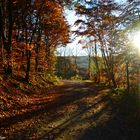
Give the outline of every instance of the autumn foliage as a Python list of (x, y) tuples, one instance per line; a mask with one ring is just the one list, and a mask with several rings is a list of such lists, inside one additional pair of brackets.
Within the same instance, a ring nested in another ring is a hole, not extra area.
[(34, 0), (36, 1), (17, 0), (11, 1), (13, 0), (6, 1), (2, 0), (0, 3), (0, 51), (1, 63), (0, 68), (2, 73), (3, 72), (7, 75), (13, 76), (18, 73), (28, 82), (31, 76), (49, 71), (53, 71), (54, 67), (54, 61), (56, 46), (67, 43), (69, 39), (69, 27), (65, 19), (64, 14), (63, 2), (59, 1), (43, 0), (44, 1)]
[[(128, 91), (131, 83), (131, 85), (138, 83), (139, 75), (139, 65), (140, 65), (138, 61), (139, 57), (138, 51), (132, 43), (133, 34), (138, 30), (139, 32), (139, 21), (140, 11), (139, 7), (140, 3), (137, 1), (129, 1), (122, 3), (116, 1), (110, 0), (102, 0), (94, 1), (90, 0), (88, 1), (82, 0), (78, 2), (77, 1), (75, 11), (79, 18), (74, 24), (79, 28), (73, 32), (77, 35), (83, 37), (83, 40), (79, 42), (81, 43), (85, 49), (92, 49), (93, 58), (96, 68), (95, 68), (97, 80), (99, 82), (102, 74), (102, 68), (104, 69), (107, 78), (110, 85), (116, 88), (121, 84), (127, 87)], [(100, 67), (98, 57), (100, 56), (103, 61), (103, 67)], [(83, 44), (83, 42), (87, 42)]]

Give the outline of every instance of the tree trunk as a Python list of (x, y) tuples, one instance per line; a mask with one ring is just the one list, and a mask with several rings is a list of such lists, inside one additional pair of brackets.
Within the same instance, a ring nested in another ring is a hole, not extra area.
[(28, 82), (29, 82), (30, 72), (30, 64), (31, 58), (31, 54), (30, 50), (26, 50), (27, 63), (26, 72), (25, 81)]
[[(107, 58), (103, 49), (102, 50), (102, 55), (104, 62), (104, 63), (108, 77), (111, 82), (112, 82), (112, 85), (115, 89), (117, 87), (114, 75), (113, 67), (112, 69), (111, 64), (109, 64), (109, 62), (112, 63), (114, 62), (110, 62)], [(112, 66), (113, 66), (113, 65), (112, 64)]]
[(12, 1), (10, 0), (6, 3), (8, 3), (8, 22), (9, 22), (7, 40), (4, 32), (4, 26), (3, 28), (4, 21), (3, 23), (4, 18), (2, 14), (2, 6), (0, 9), (0, 27), (1, 25), (0, 29), (3, 42), (3, 46), (6, 51), (5, 59), (4, 70), (5, 74), (9, 76), (12, 76), (12, 55), (11, 57), (12, 49), (12, 35), (13, 25), (12, 10)]
[(127, 92), (129, 95), (130, 87), (129, 74), (129, 62), (127, 60), (126, 65), (126, 74), (127, 86)]
[(96, 82), (99, 83), (100, 83), (100, 71), (97, 57), (97, 45), (95, 41), (95, 64), (97, 71), (97, 72), (96, 76), (97, 78)]
[(88, 77), (90, 81), (91, 79), (91, 56), (89, 54), (88, 59)]
[(37, 74), (38, 70), (38, 61), (39, 57), (38, 56), (39, 48), (37, 44), (36, 52), (35, 65), (35, 71)]
[(7, 74), (12, 76), (12, 55), (11, 57), (12, 50), (12, 31), (13, 25), (12, 10), (12, 2), (13, 1), (9, 0), (8, 3), (9, 18), (9, 27), (8, 42), (8, 46), (7, 51), (8, 59), (7, 70)]

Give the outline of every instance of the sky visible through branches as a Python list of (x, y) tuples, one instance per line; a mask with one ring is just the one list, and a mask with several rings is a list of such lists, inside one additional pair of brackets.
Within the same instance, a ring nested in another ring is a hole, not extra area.
[[(83, 49), (81, 44), (79, 43), (78, 43), (80, 39), (82, 39), (80, 36), (75, 38), (74, 40), (74, 36), (72, 34), (71, 39), (72, 39), (71, 43), (67, 44), (66, 46), (60, 47), (57, 49), (58, 53), (58, 55), (64, 56), (62, 55), (70, 56), (74, 56), (72, 55), (79, 56), (87, 56), (87, 53), (85, 49)], [(79, 18), (76, 14), (74, 10), (72, 10), (66, 9), (65, 11), (65, 15), (68, 22), (71, 26), (71, 31), (73, 31), (77, 29), (77, 28), (78, 27), (74, 26), (74, 22)], [(115, 2), (120, 3), (122, 4), (126, 2), (126, 0), (114, 0)]]

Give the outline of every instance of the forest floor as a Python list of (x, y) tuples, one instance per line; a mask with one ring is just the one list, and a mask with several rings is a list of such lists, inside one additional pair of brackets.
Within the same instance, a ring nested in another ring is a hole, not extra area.
[[(108, 93), (109, 87), (102, 85), (98, 85), (94, 83), (89, 82), (67, 81), (63, 81), (64, 84), (51, 89), (48, 91), (44, 88), (42, 86), (39, 92), (39, 88), (28, 91), (24, 87), (24, 91), (13, 86), (13, 89), (8, 89), (1, 84), (1, 92), (0, 105), (0, 139), (13, 140), (140, 140), (140, 131), (131, 125), (118, 111), (117, 106), (113, 103), (111, 98)], [(4, 96), (4, 92), (6, 92), (5, 97)]]

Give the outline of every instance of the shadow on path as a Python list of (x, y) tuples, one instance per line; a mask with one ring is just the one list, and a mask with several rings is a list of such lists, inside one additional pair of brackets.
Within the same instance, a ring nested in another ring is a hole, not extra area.
[[(125, 122), (116, 112), (112, 105), (110, 98), (107, 93), (108, 87), (96, 85), (92, 83), (65, 81), (65, 85), (57, 87), (49, 92), (46, 98), (41, 98), (37, 101), (26, 106), (22, 106), (22, 107), (18, 109), (29, 109), (29, 111), (22, 114), (17, 115), (11, 118), (6, 118), (0, 121), (2, 130), (0, 134), (8, 134), (6, 138), (9, 139), (14, 140), (18, 139), (23, 140), (30, 140), (28, 139), (37, 140), (137, 140), (140, 138), (138, 134), (127, 128), (127, 126)], [(16, 129), (12, 132), (9, 131), (15, 125)], [(33, 107), (39, 107), (33, 111), (32, 109)], [(29, 120), (28, 125), (23, 123)], [(4, 133), (3, 129), (6, 129), (7, 133)], [(30, 124), (30, 119), (32, 119), (32, 124)], [(23, 128), (19, 128), (23, 125)], [(48, 98), (51, 97), (51, 100)]]

